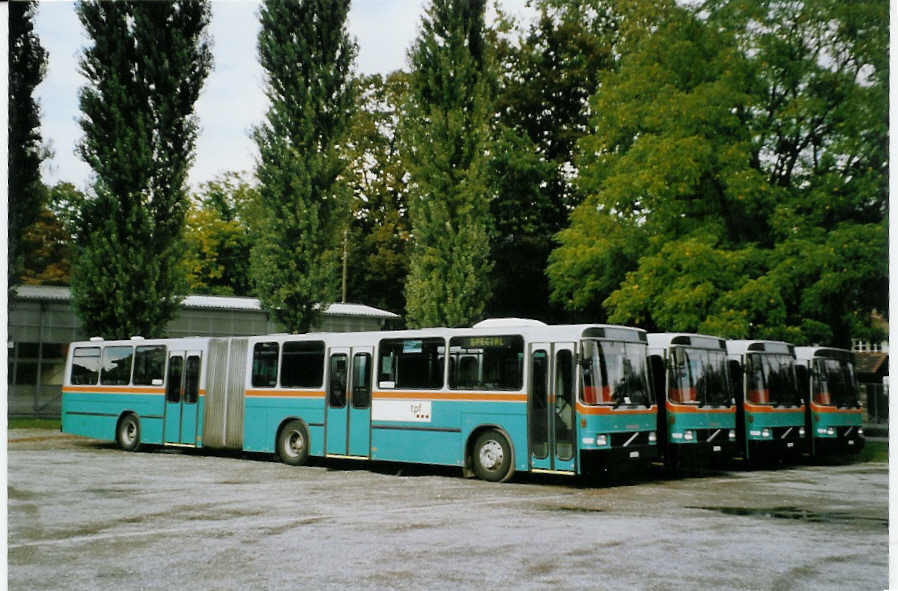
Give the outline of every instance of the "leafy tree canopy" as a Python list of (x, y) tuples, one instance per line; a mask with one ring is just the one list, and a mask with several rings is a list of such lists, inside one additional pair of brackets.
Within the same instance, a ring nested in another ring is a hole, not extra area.
[(668, 4), (637, 44), (628, 45), (617, 71), (606, 74), (593, 100), (592, 132), (581, 141), (579, 185), (587, 197), (571, 218), (571, 227), (561, 233), (549, 269), (555, 299), (574, 309), (602, 306), (611, 321), (637, 323), (654, 330), (702, 331), (729, 337), (757, 337), (849, 345), (851, 336), (864, 334), (872, 308), (883, 309), (886, 301), (885, 156), (886, 113), (885, 2), (860, 2), (850, 10), (837, 2), (724, 2), (709, 2), (695, 10)]
[(261, 153), (256, 172), (262, 216), (258, 237), (252, 249), (251, 274), (261, 304), (292, 332), (306, 331), (320, 311), (337, 298), (339, 282), (339, 246), (343, 231), (349, 224), (349, 191), (344, 173), (347, 159), (340, 148), (348, 135), (357, 91), (352, 71), (357, 48), (345, 29), (349, 0), (266, 0), (260, 9), (259, 57), (266, 74), (266, 93), (271, 103), (265, 121), (252, 133)]
[(490, 249), (491, 220), (487, 188), (487, 161), (493, 80), (492, 57), (484, 37), (484, 0), (433, 0), (425, 11), (418, 37), (409, 53), (411, 68), (408, 113), (402, 131), (403, 158), (409, 170), (409, 207), (413, 240), (406, 291), (408, 323), (413, 326), (468, 325), (481, 317), (489, 297)]
[(246, 296), (251, 295), (251, 282), (249, 272), (249, 258), (254, 235), (253, 230), (259, 226), (258, 190), (239, 172), (226, 172), (203, 184), (193, 198), (186, 218), (184, 263), (190, 292), (217, 295), (229, 295)]
[(173, 316), (186, 287), (183, 274), (181, 238), (188, 204), (185, 185), (197, 134), (197, 122), (192, 110), (211, 65), (211, 50), (205, 30), (211, 16), (208, 2), (189, 0), (166, 2), (105, 2), (84, 0), (76, 5), (76, 12), (91, 41), (80, 59), (80, 68), (88, 83), (80, 92), (81, 124), (84, 135), (77, 150), (95, 174), (92, 195), (80, 202), (75, 218), (76, 253), (72, 275), (73, 303), (88, 333), (111, 338), (134, 335), (159, 336)]
[(8, 98), (8, 237), (8, 254), (7, 267), (8, 287), (11, 291), (20, 280), (26, 265), (33, 265), (33, 261), (25, 263), (39, 229), (30, 227), (37, 223), (42, 227), (49, 222), (44, 214), (47, 196), (45, 187), (40, 179), (40, 165), (50, 152), (42, 145), (39, 107), (33, 95), (35, 87), (44, 79), (47, 61), (47, 53), (40, 43), (33, 24), (37, 2), (30, 0), (9, 3), (8, 57), (9, 61)]

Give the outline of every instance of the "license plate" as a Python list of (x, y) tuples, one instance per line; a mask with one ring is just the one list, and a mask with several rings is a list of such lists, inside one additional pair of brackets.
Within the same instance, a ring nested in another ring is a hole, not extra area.
[(716, 452), (720, 452), (721, 450), (721, 446), (717, 445), (713, 446), (713, 451)]
[(632, 451), (629, 453), (629, 457), (632, 458), (638, 458), (640, 454), (640, 452), (638, 451)]

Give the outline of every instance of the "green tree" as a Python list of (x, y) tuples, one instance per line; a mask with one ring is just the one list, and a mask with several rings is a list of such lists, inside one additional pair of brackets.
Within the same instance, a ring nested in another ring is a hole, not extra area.
[(260, 302), (290, 331), (306, 331), (318, 313), (337, 298), (339, 282), (339, 246), (343, 231), (349, 224), (349, 191), (345, 177), (346, 159), (340, 148), (348, 134), (357, 90), (351, 71), (358, 48), (346, 31), (349, 0), (265, 0), (260, 11), (262, 25), (258, 44), (261, 63), (266, 72), (266, 93), (271, 103), (264, 122), (252, 133), (261, 153), (256, 175), (260, 182), (259, 193), (263, 217), (261, 231), (252, 249), (251, 272)]
[(410, 98), (402, 137), (405, 161), (409, 172), (409, 207), (413, 239), (406, 290), (408, 323), (413, 326), (467, 325), (481, 317), (489, 298), (490, 248), (491, 221), (487, 177), (489, 142), (489, 120), (492, 112), (491, 89), (493, 82), (492, 58), (484, 37), (484, 0), (433, 0), (424, 12), (419, 35), (409, 53), (411, 67)]
[(249, 262), (254, 233), (258, 226), (258, 190), (238, 172), (226, 172), (200, 186), (199, 191), (194, 195), (186, 218), (184, 263), (190, 293), (247, 296), (251, 294), (251, 282), (249, 272)]
[(36, 1), (20, 1), (9, 3), (9, 24), (8, 47), (9, 64), (8, 133), (8, 237), (8, 287), (11, 291), (20, 280), (24, 267), (27, 248), (21, 248), (25, 233), (39, 218), (46, 199), (46, 190), (40, 179), (40, 165), (48, 154), (41, 143), (39, 107), (33, 96), (34, 90), (44, 77), (46, 69), (47, 53), (41, 45), (34, 30), (33, 21), (37, 6)]
[(408, 272), (410, 225), (408, 218), (407, 183), (405, 169), (399, 147), (399, 124), (408, 87), (408, 75), (400, 70), (383, 77), (378, 74), (363, 77), (359, 83), (358, 105), (347, 145), (349, 162), (347, 173), (353, 190), (352, 222), (348, 252), (348, 299), (400, 313), (405, 310), (405, 283)]
[(70, 223), (70, 209), (72, 205), (84, 201), (84, 195), (69, 182), (60, 182), (45, 190), (49, 198), (42, 208), (37, 221), (26, 229), (22, 240), (24, 255), (23, 283), (35, 285), (69, 285), (71, 280), (72, 237)]
[(92, 195), (80, 204), (75, 226), (77, 250), (72, 273), (73, 303), (88, 333), (109, 337), (159, 336), (175, 313), (186, 286), (181, 262), (183, 225), (188, 203), (185, 185), (197, 134), (197, 122), (192, 110), (211, 65), (211, 50), (205, 30), (210, 18), (209, 2), (186, 0), (170, 2), (105, 2), (84, 0), (76, 5), (76, 12), (91, 42), (81, 56), (80, 68), (88, 83), (80, 92), (81, 124), (84, 136), (78, 147), (80, 156), (95, 172)]
[(700, 331), (731, 337), (780, 338), (796, 342), (826, 342), (848, 346), (851, 333), (868, 324), (870, 310), (885, 304), (885, 77), (876, 47), (884, 52), (884, 2), (860, 3), (851, 11), (834, 2), (711, 2), (695, 11), (668, 3), (642, 38), (623, 53), (619, 71), (607, 76), (593, 99), (593, 132), (581, 142), (580, 186), (588, 197), (573, 215), (570, 228), (561, 233), (549, 268), (556, 299), (574, 308), (603, 304), (613, 322), (638, 323), (649, 329)]
[(543, 0), (536, 3), (539, 17), (522, 31), (514, 21), (502, 14), (491, 32), (496, 49), (499, 73), (494, 136), (496, 143), (490, 165), (490, 178), (495, 195), (491, 209), (495, 224), (492, 252), (495, 265), (490, 315), (535, 317), (545, 320), (559, 320), (567, 316), (560, 308), (550, 306), (548, 278), (545, 273), (548, 258), (553, 246), (552, 237), (566, 226), (569, 214), (582, 198), (572, 180), (576, 142), (586, 132), (588, 117), (588, 97), (595, 93), (601, 73), (615, 66), (613, 47), (616, 41), (615, 4), (603, 1), (581, 2)]

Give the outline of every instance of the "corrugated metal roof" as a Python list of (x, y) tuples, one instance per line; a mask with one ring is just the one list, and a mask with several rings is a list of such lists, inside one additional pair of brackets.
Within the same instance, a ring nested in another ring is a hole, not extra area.
[[(263, 311), (258, 298), (226, 296), (188, 295), (182, 302), (183, 307), (193, 309), (208, 309), (254, 311)], [(45, 286), (23, 285), (16, 288), (16, 298), (26, 300), (54, 301), (65, 302), (72, 300), (70, 288), (59, 286)], [(333, 303), (328, 307), (324, 314), (330, 316), (368, 317), (372, 318), (391, 319), (399, 318), (399, 316), (391, 312), (360, 304)]]

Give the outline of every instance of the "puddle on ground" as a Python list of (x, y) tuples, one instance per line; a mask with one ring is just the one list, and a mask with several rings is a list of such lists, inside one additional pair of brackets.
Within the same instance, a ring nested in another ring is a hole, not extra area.
[(546, 511), (575, 512), (576, 513), (598, 513), (606, 511), (600, 508), (566, 505), (562, 506), (548, 505), (543, 505), (537, 508)]
[(840, 511), (820, 512), (802, 508), (789, 506), (783, 507), (759, 508), (737, 507), (709, 507), (689, 506), (685, 508), (720, 512), (726, 515), (753, 516), (764, 518), (787, 519), (815, 523), (846, 523), (851, 522), (856, 523), (860, 522), (888, 527), (888, 519), (856, 515), (849, 512)]

